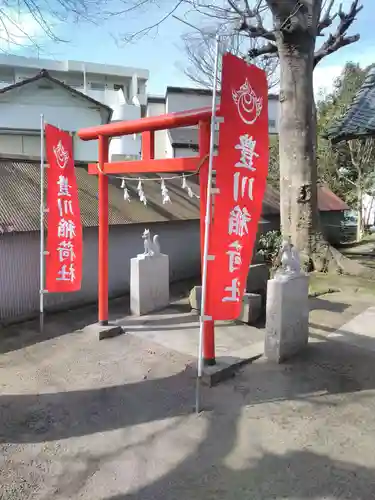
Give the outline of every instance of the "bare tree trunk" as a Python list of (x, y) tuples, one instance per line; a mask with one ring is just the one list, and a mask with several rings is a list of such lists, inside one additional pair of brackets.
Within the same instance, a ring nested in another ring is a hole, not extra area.
[(284, 33), (282, 38), (277, 41), (280, 58), (280, 119), (279, 124), (280, 152), (280, 209), (282, 234), (284, 238), (289, 238), (301, 253), (301, 262), (306, 271), (331, 271), (368, 276), (369, 270), (346, 258), (326, 242), (321, 232), (317, 200), (316, 122), (316, 111), (313, 93), (314, 39), (311, 34), (300, 32), (288, 35)]
[(278, 40), (278, 46), (280, 58), (280, 119), (279, 123), (280, 145), (280, 165), (281, 225), (283, 237), (290, 238), (292, 243), (296, 245), (300, 252), (311, 258), (315, 246), (316, 234), (318, 230), (317, 189), (316, 138), (316, 117), (313, 93), (314, 39), (311, 34), (300, 32), (289, 35), (284, 35), (283, 39)]

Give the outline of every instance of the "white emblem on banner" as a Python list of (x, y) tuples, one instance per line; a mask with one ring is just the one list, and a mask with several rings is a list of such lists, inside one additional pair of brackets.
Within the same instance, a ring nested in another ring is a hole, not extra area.
[(247, 79), (246, 79), (244, 84), (242, 84), (239, 90), (232, 90), (232, 96), (234, 101), (237, 106), (238, 113), (244, 123), (249, 124), (253, 124), (257, 119), (261, 113), (263, 105), (263, 97), (257, 97), (254, 91), (249, 83)]
[(65, 150), (63, 145), (62, 144), (61, 140), (56, 144), (58, 145), (53, 147), (53, 149), (56, 159), (56, 161), (58, 165), (61, 169), (64, 169), (67, 165), (69, 158), (69, 152)]

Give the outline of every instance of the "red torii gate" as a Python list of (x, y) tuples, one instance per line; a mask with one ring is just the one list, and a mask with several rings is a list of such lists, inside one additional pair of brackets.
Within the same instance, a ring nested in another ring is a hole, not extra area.
[[(200, 224), (201, 258), (203, 257), (208, 173), (208, 162), (210, 143), (210, 127), (212, 112), (211, 107), (206, 107), (189, 111), (142, 118), (137, 120), (119, 122), (78, 130), (78, 136), (83, 140), (98, 140), (98, 164), (89, 164), (89, 174), (98, 175), (99, 232), (98, 253), (98, 320), (100, 325), (108, 325), (108, 179), (107, 175), (178, 172), (193, 172), (199, 170), (200, 196)], [(199, 137), (199, 147), (198, 156), (194, 157), (159, 159), (154, 159), (154, 131), (190, 126), (198, 125)], [(133, 134), (142, 133), (142, 159), (133, 161), (108, 162), (109, 138)], [(214, 321), (205, 321), (203, 337), (203, 356), (205, 364), (211, 365), (215, 363)]]

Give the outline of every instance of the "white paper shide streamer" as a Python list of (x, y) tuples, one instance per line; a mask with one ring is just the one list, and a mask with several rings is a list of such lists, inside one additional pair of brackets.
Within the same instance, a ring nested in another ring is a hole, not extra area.
[(199, 198), (199, 196), (193, 192), (192, 188), (191, 188), (186, 179), (185, 175), (183, 175), (182, 178), (182, 188), (187, 191), (189, 197), (192, 198), (194, 197)]
[(165, 181), (163, 178), (161, 181), (161, 185), (162, 203), (164, 204), (171, 203), (171, 201), (168, 190), (166, 186)]
[[(170, 177), (164, 178), (166, 177), (144, 178), (138, 178), (137, 191), (138, 196), (141, 203), (147, 206), (147, 199), (143, 188), (144, 182), (148, 181), (159, 182), (160, 180), (161, 195), (163, 204), (168, 204), (172, 203), (166, 181), (169, 181), (177, 179), (181, 179), (182, 181), (181, 188), (188, 193), (189, 198), (195, 198), (200, 199), (199, 195), (195, 193), (189, 184), (186, 177), (190, 176), (183, 174), (181, 175)], [(130, 182), (137, 179), (122, 177), (117, 177), (121, 182), (121, 188), (123, 191), (123, 196), (124, 200), (128, 202), (132, 201), (129, 190), (127, 186)]]
[(139, 200), (145, 205), (147, 205), (147, 200), (145, 194), (143, 190), (143, 185), (141, 180), (139, 180), (137, 187), (138, 197), (139, 195)]
[(125, 179), (122, 179), (121, 187), (124, 191), (123, 196), (125, 201), (126, 201), (130, 202), (131, 200), (129, 192), (126, 185)]

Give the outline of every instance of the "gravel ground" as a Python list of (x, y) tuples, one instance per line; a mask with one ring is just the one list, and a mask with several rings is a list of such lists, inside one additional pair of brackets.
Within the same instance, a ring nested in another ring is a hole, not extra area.
[(212, 389), (205, 388), (202, 395), (205, 411), (198, 417), (193, 412), (195, 376), (189, 365), (194, 360), (128, 334), (99, 343), (96, 337), (80, 331), (62, 334), (48, 334), (49, 340), (33, 343), (7, 340), (1, 343), (0, 368), (0, 480), (2, 500), (30, 499), (145, 500), (362, 499), (375, 499), (375, 455), (373, 449), (375, 430), (375, 389), (374, 354), (343, 344), (321, 340), (312, 343), (304, 356), (287, 365), (277, 366), (261, 360), (244, 368), (233, 380)]

